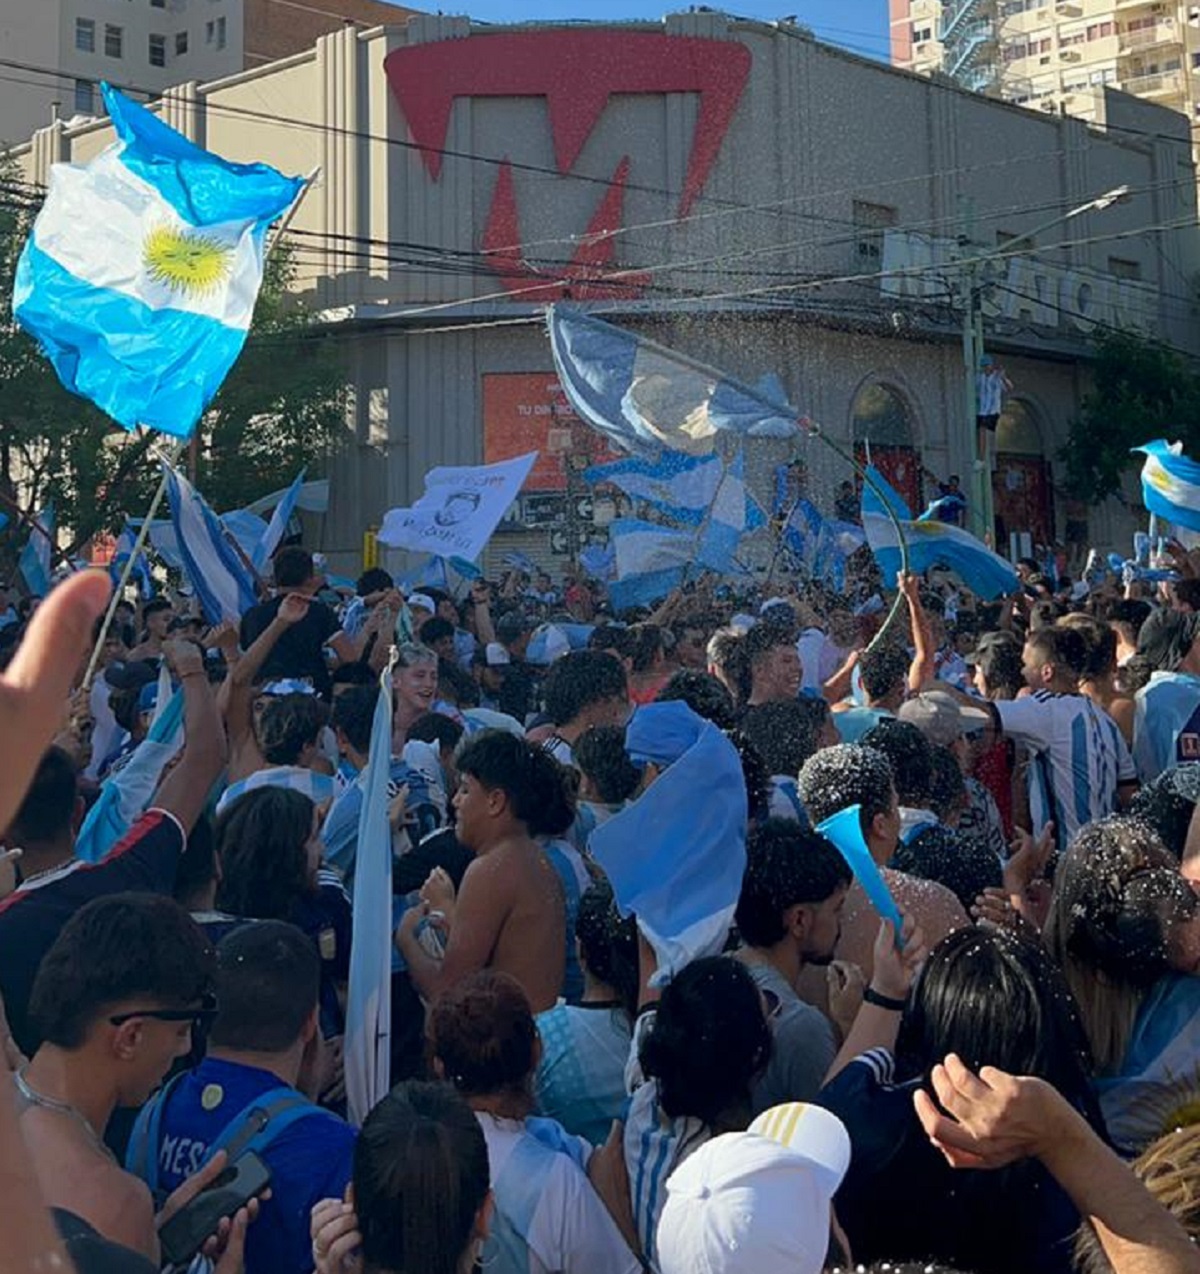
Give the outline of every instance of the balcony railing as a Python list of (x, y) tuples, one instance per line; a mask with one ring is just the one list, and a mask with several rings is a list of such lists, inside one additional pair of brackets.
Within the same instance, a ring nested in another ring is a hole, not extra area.
[(1124, 91), (1133, 95), (1146, 97), (1165, 96), (1182, 94), (1184, 87), (1182, 70), (1174, 70), (1169, 72), (1128, 77), (1121, 80), (1119, 86)]
[(1178, 27), (1174, 21), (1157, 22), (1154, 26), (1131, 31), (1120, 31), (1119, 36), (1119, 49), (1123, 52), (1141, 51), (1158, 45), (1177, 43), (1180, 38)]

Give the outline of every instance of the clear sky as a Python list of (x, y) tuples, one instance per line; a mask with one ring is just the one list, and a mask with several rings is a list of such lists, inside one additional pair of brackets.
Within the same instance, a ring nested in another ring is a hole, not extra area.
[[(742, 17), (770, 20), (789, 16), (813, 29), (821, 37), (865, 54), (887, 59), (887, 0), (740, 0), (723, 4), (708, 0), (712, 6)], [(687, 10), (687, 0), (672, 3), (668, 0), (411, 0), (414, 8), (468, 13), (479, 20), (499, 23), (532, 20), (578, 19), (613, 21), (625, 18), (658, 19), (666, 12)]]

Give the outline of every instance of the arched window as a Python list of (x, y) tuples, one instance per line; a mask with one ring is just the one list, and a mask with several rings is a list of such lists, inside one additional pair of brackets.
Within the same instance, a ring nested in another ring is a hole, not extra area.
[(887, 385), (878, 382), (865, 385), (856, 394), (851, 411), (851, 428), (855, 454), (860, 464), (866, 463), (868, 450), (873, 463), (915, 513), (923, 507), (921, 469), (914, 447), (913, 418), (906, 402), (899, 392)]
[(904, 399), (898, 392), (885, 384), (872, 383), (862, 387), (855, 397), (851, 411), (853, 441), (857, 444), (868, 443), (872, 446), (910, 448), (914, 445), (912, 416)]
[(1006, 401), (998, 422), (996, 440), (996, 452), (1011, 455), (1044, 458), (1044, 447), (1041, 427), (1035, 408), (1021, 399), (1011, 398)]

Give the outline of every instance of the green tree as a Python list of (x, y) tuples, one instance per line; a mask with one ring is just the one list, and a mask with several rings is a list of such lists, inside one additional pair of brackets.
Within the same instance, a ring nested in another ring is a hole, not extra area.
[[(75, 555), (97, 532), (118, 530), (127, 516), (144, 514), (160, 475), (149, 452), (158, 435), (128, 433), (90, 403), (64, 390), (48, 360), (12, 319), (12, 300), (17, 262), (41, 199), (21, 181), (15, 166), (0, 162), (0, 503), (10, 518), (0, 546), (8, 568), (28, 533), (22, 523), (53, 498), (62, 535), (60, 557)], [(312, 313), (289, 290), (295, 276), (294, 256), (285, 238), (270, 254), (247, 345), (202, 421), (188, 461), (208, 502), (219, 511), (239, 507), (290, 482), (300, 467), (319, 477), (344, 431), (345, 379), (335, 339), (317, 330)]]
[(1078, 418), (1071, 425), (1067, 443), (1058, 453), (1065, 464), (1067, 491), (1082, 500), (1095, 504), (1119, 490), (1123, 475), (1139, 462), (1130, 449), (1157, 437), (1181, 440), (1187, 453), (1196, 455), (1200, 441), (1200, 377), (1177, 353), (1156, 342), (1127, 331), (1102, 331), (1095, 337), (1094, 387), (1084, 398)]

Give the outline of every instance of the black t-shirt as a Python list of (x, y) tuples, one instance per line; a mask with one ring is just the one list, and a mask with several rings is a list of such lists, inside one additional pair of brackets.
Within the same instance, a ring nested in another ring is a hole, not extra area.
[(29, 999), (39, 965), (70, 917), (94, 898), (130, 891), (170, 894), (186, 840), (182, 828), (172, 814), (154, 808), (141, 816), (125, 837), (96, 865), (75, 860), (48, 875), (36, 877), (0, 901), (0, 984), (11, 1033), (24, 1054), (32, 1058), (40, 1041), (28, 1017)]
[(994, 1173), (952, 1169), (925, 1136), (912, 1104), (917, 1081), (895, 1084), (893, 1057), (887, 1049), (875, 1049), (854, 1060), (823, 1089), (815, 1101), (841, 1118), (849, 1134), (852, 1148), (851, 1166), (836, 1196), (837, 1213), (857, 1261), (938, 1261), (980, 1274), (1072, 1274), (1072, 1242), (1080, 1217), (1065, 1193), (1037, 1161), (1026, 1161)]
[[(317, 692), (327, 696), (331, 686), (330, 674), (325, 660), (324, 647), (339, 630), (340, 625), (333, 609), (321, 602), (312, 600), (304, 617), (282, 633), (263, 665), (260, 675), (264, 680), (283, 678), (309, 678)], [(240, 643), (244, 651), (267, 629), (278, 613), (283, 597), (275, 597), (252, 608), (243, 615), (240, 626)]]
[(924, 827), (908, 841), (899, 844), (889, 866), (912, 876), (937, 882), (950, 889), (969, 913), (979, 896), (986, 888), (1002, 886), (1002, 872), (998, 860), (989, 851), (950, 828), (937, 824)]

